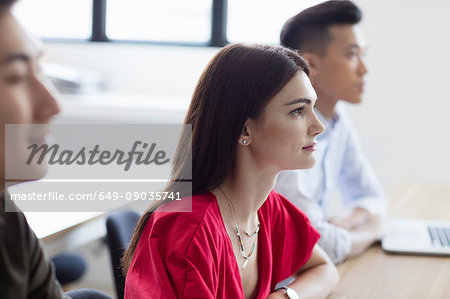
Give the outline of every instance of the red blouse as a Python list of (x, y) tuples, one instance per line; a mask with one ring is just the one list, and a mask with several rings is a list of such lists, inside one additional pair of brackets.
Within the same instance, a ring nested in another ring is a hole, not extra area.
[[(192, 212), (157, 212), (151, 216), (142, 233), (126, 278), (125, 291), (125, 298), (133, 299), (140, 298), (245, 298), (239, 270), (230, 239), (227, 234), (216, 198), (212, 193), (192, 196)], [(258, 212), (260, 227), (257, 244), (259, 281), (255, 291), (255, 298), (266, 298), (277, 283), (292, 275), (309, 259), (313, 248), (320, 236), (303, 213), (290, 202), (273, 190)], [(187, 204), (182, 200), (174, 204)]]

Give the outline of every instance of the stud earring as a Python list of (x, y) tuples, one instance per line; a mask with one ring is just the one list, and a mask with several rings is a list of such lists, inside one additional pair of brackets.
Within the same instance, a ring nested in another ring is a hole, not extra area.
[(249, 142), (248, 141), (247, 139), (243, 139), (242, 143), (245, 145)]

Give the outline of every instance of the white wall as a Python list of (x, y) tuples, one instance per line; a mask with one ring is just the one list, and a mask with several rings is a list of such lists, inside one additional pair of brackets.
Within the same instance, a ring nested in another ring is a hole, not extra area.
[(217, 52), (219, 48), (201, 47), (183, 47), (148, 45), (113, 44), (107, 43), (76, 43), (70, 44), (50, 43), (46, 45), (47, 59), (52, 62), (64, 63), (88, 69), (99, 70), (106, 76), (108, 91), (123, 93), (146, 93), (185, 97), (189, 101), (199, 77), (210, 58)]
[[(356, 0), (366, 14), (363, 25), (369, 43), (367, 89), (364, 103), (355, 107), (349, 107), (349, 112), (356, 126), (367, 153), (383, 185), (388, 189), (395, 184), (406, 181), (450, 183), (450, 97), (447, 91), (450, 85), (450, 38), (448, 13), (450, 9), (450, 2), (439, 0), (420, 1), (416, 0), (394, 0), (390, 1)], [(124, 93), (147, 93), (173, 96), (189, 101), (197, 80), (210, 57), (216, 52), (218, 48), (170, 47), (141, 45), (79, 44), (47, 44), (49, 60), (57, 62), (65, 62), (87, 68), (102, 70), (108, 78), (108, 86), (112, 91)]]
[(448, 15), (450, 8), (450, 2), (439, 0), (422, 1), (418, 0), (403, 0), (387, 1), (357, 0), (365, 14), (363, 26), (369, 43), (368, 59), (369, 73), (367, 77), (368, 86), (364, 104), (350, 111), (370, 159), (385, 186), (402, 181), (450, 182), (450, 96), (448, 92), (450, 77), (448, 73), (450, 69), (450, 19)]

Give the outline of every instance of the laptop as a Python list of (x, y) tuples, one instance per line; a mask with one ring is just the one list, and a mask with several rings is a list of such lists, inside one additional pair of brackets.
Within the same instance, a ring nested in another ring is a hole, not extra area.
[(406, 254), (429, 255), (450, 256), (450, 221), (435, 221), (416, 219), (410, 219), (392, 218), (388, 224), (388, 230), (385, 237), (382, 240), (382, 248), (386, 251), (392, 253)]

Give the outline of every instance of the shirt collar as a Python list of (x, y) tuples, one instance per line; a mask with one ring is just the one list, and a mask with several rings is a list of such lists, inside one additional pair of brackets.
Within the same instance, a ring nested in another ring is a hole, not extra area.
[(334, 128), (336, 124), (339, 120), (340, 119), (339, 115), (335, 109), (335, 112), (330, 120), (327, 120), (320, 112), (316, 107), (315, 112), (319, 120), (324, 124), (326, 131), (334, 129)]

